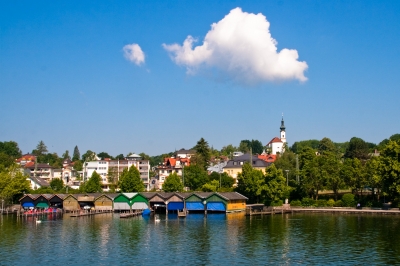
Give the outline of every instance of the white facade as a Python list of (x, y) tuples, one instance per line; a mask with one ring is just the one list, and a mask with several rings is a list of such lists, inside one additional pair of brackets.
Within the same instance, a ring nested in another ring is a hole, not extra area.
[(104, 192), (110, 190), (110, 186), (111, 184), (108, 179), (109, 172), (110, 170), (115, 172), (117, 181), (118, 181), (120, 176), (124, 169), (128, 169), (132, 166), (136, 167), (140, 173), (140, 177), (148, 190), (149, 185), (149, 175), (150, 165), (148, 160), (127, 159), (129, 160), (103, 160), (87, 162), (85, 164), (83, 167), (83, 177), (85, 182), (90, 178), (95, 170), (101, 177), (102, 184)]

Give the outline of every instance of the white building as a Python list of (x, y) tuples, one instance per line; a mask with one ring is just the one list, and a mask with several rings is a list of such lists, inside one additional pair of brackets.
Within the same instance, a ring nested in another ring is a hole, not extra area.
[[(132, 154), (123, 160), (100, 160), (96, 161), (86, 162), (83, 167), (83, 177), (84, 181), (88, 180), (95, 170), (101, 177), (102, 181), (102, 187), (104, 191), (109, 191), (111, 186), (117, 182), (124, 169), (128, 169), (132, 166), (136, 167), (139, 170), (140, 176), (147, 190), (149, 189), (149, 175), (150, 165), (149, 160), (142, 160), (140, 156), (136, 154)], [(114, 179), (114, 182), (110, 182), (110, 179)]]
[(266, 145), (267, 153), (269, 153), (273, 155), (275, 155), (278, 153), (283, 153), (286, 141), (286, 135), (284, 121), (282, 115), (282, 118), (280, 130), (280, 138), (276, 137), (275, 137)]

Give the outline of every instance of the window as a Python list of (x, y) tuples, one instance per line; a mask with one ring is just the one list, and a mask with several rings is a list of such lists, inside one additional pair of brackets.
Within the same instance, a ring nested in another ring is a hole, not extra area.
[(240, 162), (240, 165), (243, 165), (243, 162)]

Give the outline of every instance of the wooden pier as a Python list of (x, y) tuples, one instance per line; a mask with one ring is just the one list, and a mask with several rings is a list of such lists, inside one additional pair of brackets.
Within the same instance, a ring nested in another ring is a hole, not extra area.
[(133, 212), (120, 214), (120, 218), (127, 218), (140, 216), (143, 212), (144, 211), (141, 211), (137, 212)]
[(91, 216), (101, 214), (112, 213), (111, 209), (110, 211), (106, 211), (102, 210), (104, 211), (98, 211), (82, 212), (77, 212), (70, 215), (70, 217), (76, 217)]

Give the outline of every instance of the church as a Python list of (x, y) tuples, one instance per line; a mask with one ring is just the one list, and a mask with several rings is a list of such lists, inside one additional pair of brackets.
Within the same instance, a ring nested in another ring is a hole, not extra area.
[(282, 117), (280, 129), (280, 138), (276, 137), (273, 138), (266, 146), (266, 153), (268, 154), (275, 155), (278, 153), (283, 153), (284, 151), (286, 140), (286, 135), (284, 122), (283, 115), (282, 116)]

